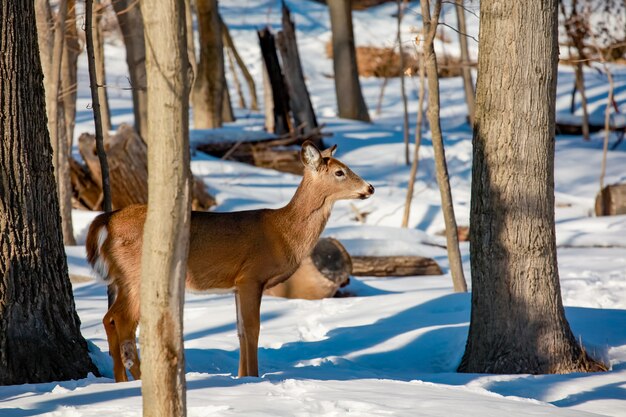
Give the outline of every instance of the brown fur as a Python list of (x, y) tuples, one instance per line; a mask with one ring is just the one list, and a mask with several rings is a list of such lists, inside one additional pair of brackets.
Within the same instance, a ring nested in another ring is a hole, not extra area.
[[(298, 267), (301, 261), (311, 252), (326, 224), (334, 202), (341, 199), (368, 198), (375, 190), (346, 166), (331, 156), (332, 150), (321, 153), (309, 142), (303, 145), (302, 158), (306, 168), (302, 181), (291, 201), (284, 208), (254, 210), (226, 213), (192, 212), (189, 253), (187, 267), (186, 288), (198, 291), (235, 289), (240, 343), (239, 376), (258, 376), (257, 352), (261, 295), (263, 290), (286, 280)], [(128, 342), (135, 347), (135, 331), (139, 320), (140, 272), (143, 229), (148, 207), (141, 205), (133, 205), (118, 211), (98, 216), (89, 229), (86, 245), (89, 263), (105, 262), (108, 269), (108, 277), (102, 277), (108, 284), (116, 286), (117, 298), (103, 319), (113, 360), (116, 381), (127, 381), (123, 361), (134, 355), (130, 370), (136, 380), (140, 377), (139, 362), (136, 351), (129, 353)], [(98, 249), (98, 238), (101, 227), (106, 227), (107, 237)], [(119, 351), (124, 342), (124, 359)], [(340, 176), (335, 175), (339, 171), (344, 173)]]

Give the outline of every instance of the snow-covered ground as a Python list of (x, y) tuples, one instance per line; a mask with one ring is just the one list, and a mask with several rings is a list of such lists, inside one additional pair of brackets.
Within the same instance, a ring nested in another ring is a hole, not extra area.
[[(588, 350), (611, 364), (611, 371), (600, 374), (547, 375), (483, 375), (454, 373), (464, 350), (470, 315), (470, 294), (453, 294), (445, 252), (441, 247), (443, 225), (429, 131), (426, 127), (409, 229), (400, 228), (409, 170), (403, 160), (399, 80), (389, 81), (380, 116), (374, 113), (382, 79), (361, 79), (373, 124), (336, 119), (332, 64), (326, 57), (324, 43), (330, 39), (327, 7), (311, 1), (287, 1), (297, 25), (299, 45), (309, 89), (320, 120), (333, 135), (327, 142), (339, 144), (337, 156), (377, 188), (370, 200), (337, 204), (324, 235), (338, 237), (352, 254), (417, 254), (434, 257), (447, 273), (442, 276), (393, 278), (352, 278), (349, 290), (357, 296), (317, 301), (289, 300), (268, 297), (263, 300), (259, 356), (261, 377), (237, 379), (238, 349), (233, 296), (187, 294), (184, 324), (189, 416), (370, 416), (387, 415), (410, 416), (523, 416), (534, 415), (567, 416), (599, 415), (626, 416), (626, 216), (596, 218), (591, 215), (599, 180), (603, 133), (593, 134), (589, 143), (576, 136), (556, 137), (556, 203), (558, 256), (563, 298), (569, 323)], [(74, 294), (84, 333), (102, 377), (44, 384), (0, 387), (0, 416), (141, 416), (140, 382), (113, 384), (111, 361), (101, 320), (106, 308), (105, 288), (93, 282), (74, 284)], [(288, 201), (298, 183), (298, 177), (217, 159), (195, 152), (191, 167), (217, 198), (221, 211), (280, 206)], [(467, 123), (461, 79), (454, 78), (441, 81), (442, 122), (458, 224), (469, 224), (471, 152), (471, 131)], [(255, 30), (266, 24), (279, 28), (279, 1), (247, 0), (221, 0), (220, 8), (243, 57), (261, 86), (260, 58)], [(392, 46), (395, 36), (394, 3), (354, 14), (355, 37), (358, 45)], [(107, 84), (126, 86), (124, 49), (114, 42), (107, 44)], [(77, 134), (93, 130), (85, 62), (81, 60)], [(603, 114), (608, 88), (606, 79), (593, 70), (586, 73), (591, 114)], [(131, 101), (127, 90), (109, 89), (114, 124), (132, 121)], [(606, 184), (626, 178), (626, 143), (609, 153)], [(262, 114), (237, 108), (238, 122), (224, 128), (235, 135), (244, 130), (262, 131)], [(558, 112), (567, 113), (573, 76), (569, 67), (559, 69)], [(90, 275), (82, 246), (66, 248), (72, 274)], [(626, 112), (626, 69), (615, 67), (616, 101)], [(409, 12), (402, 28), (407, 48), (419, 27), (419, 13)], [(74, 230), (82, 243), (93, 213), (74, 211)], [(414, 126), (418, 82), (407, 80), (412, 130)], [(437, 47), (451, 54), (458, 50), (455, 32), (446, 31), (449, 43)], [(468, 12), (470, 34), (477, 38), (477, 18)], [(444, 21), (455, 26), (454, 10), (445, 5)], [(469, 247), (463, 242), (464, 267), (469, 281)], [(357, 223), (352, 205), (366, 216), (366, 224)], [(194, 144), (203, 139), (207, 132), (193, 131)], [(470, 46), (475, 56), (477, 44), (470, 39)], [(469, 6), (478, 13), (476, 1)]]

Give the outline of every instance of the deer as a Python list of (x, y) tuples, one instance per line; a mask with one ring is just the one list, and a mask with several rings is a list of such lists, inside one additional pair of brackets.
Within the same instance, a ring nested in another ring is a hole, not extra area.
[[(374, 192), (374, 187), (356, 174), (346, 165), (333, 157), (337, 146), (321, 151), (311, 141), (305, 141), (300, 151), (300, 159), (304, 166), (303, 177), (289, 203), (278, 209), (261, 209), (231, 212), (207, 212), (191, 211), (189, 248), (185, 281), (186, 289), (194, 292), (235, 293), (237, 331), (240, 347), (238, 377), (258, 376), (258, 342), (260, 330), (260, 308), (263, 291), (288, 279), (313, 249), (325, 227), (334, 204), (337, 200), (368, 199)], [(141, 261), (143, 232), (147, 209), (146, 205), (131, 205), (116, 211), (98, 215), (90, 225), (86, 239), (87, 258), (97, 277), (112, 288), (117, 295), (103, 318), (116, 383), (128, 381), (127, 369), (135, 380), (141, 379), (140, 363), (136, 342), (136, 332), (140, 316)]]

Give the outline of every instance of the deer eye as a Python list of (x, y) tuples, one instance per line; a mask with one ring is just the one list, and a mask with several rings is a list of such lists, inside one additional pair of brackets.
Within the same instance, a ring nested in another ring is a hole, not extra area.
[(339, 171), (335, 171), (335, 176), (338, 177), (342, 177), (346, 174), (341, 170), (337, 170)]

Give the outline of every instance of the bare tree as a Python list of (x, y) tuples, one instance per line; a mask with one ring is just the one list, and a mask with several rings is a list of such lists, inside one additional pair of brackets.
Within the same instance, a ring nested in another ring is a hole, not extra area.
[[(418, 105), (415, 136), (415, 144), (413, 158), (410, 172), (404, 211), (402, 223), (402, 227), (406, 228), (408, 225), (416, 178), (419, 165), (419, 150), (421, 145), (423, 117), (423, 105), (425, 94), (425, 74), (424, 61), (423, 57), (419, 59), (419, 82)], [(425, 33), (423, 28), (422, 33), (422, 41), (425, 37)]]
[[(406, 165), (410, 165), (409, 150), (409, 129), (408, 106), (405, 85), (405, 81), (404, 74), (405, 68), (403, 47), (401, 33), (401, 27), (402, 19), (404, 14), (405, 0), (396, 0), (397, 4), (397, 34), (396, 41), (398, 45), (399, 55), (400, 72), (399, 77), (400, 75), (401, 94), (403, 106), (403, 136), (405, 148), (405, 161)], [(381, 88), (381, 97), (383, 92)]]
[(475, 99), (475, 94), (471, 71), (468, 44), (468, 38), (465, 15), (465, 9), (463, 4), (463, 0), (456, 0), (456, 12), (458, 24), (458, 31), (461, 55), (461, 65), (463, 81), (470, 125), (474, 125)]
[(556, 89), (558, 54), (557, 33), (557, 0), (531, 0), (521, 3), (504, 0), (482, 0), (480, 6), (481, 25), (476, 104), (476, 122), (474, 126), (471, 215), (472, 312), (468, 340), (459, 371), (474, 373), (561, 373), (604, 370), (604, 366), (591, 359), (575, 340), (565, 317), (560, 291), (556, 251), (554, 215), (554, 146)]
[[(585, 51), (584, 38), (589, 35), (590, 30), (586, 20), (579, 10), (577, 0), (571, 0), (571, 10), (568, 15), (565, 3), (561, 0), (559, 2), (562, 14), (564, 18), (564, 28), (569, 39), (577, 54), (574, 64), (574, 68), (575, 78), (570, 109), (573, 114), (575, 110), (575, 99), (577, 90), (580, 95), (583, 115), (582, 124), (582, 131), (584, 140), (590, 139), (588, 110), (584, 79), (583, 62), (588, 58)], [(571, 46), (569, 50), (571, 54)]]
[(258, 110), (258, 103), (254, 79), (253, 78), (239, 54), (236, 48), (229, 31), (222, 19), (221, 21), (221, 26), (224, 46), (228, 48), (240, 69), (248, 86), (249, 93), (251, 97), (251, 110)]
[(40, 48), (46, 95), (46, 107), (48, 119), (48, 126), (53, 152), (53, 163), (61, 211), (63, 236), (66, 244), (75, 245), (71, 213), (71, 202), (72, 192), (69, 169), (69, 146), (67, 135), (64, 107), (64, 101), (60, 94), (61, 88), (61, 72), (65, 41), (65, 31), (68, 8), (67, 1), (63, 0), (59, 3), (58, 12), (53, 15), (47, 0), (38, 0), (37, 5), (37, 25), (40, 32), (39, 39), (41, 43)]
[(351, 0), (329, 0), (328, 3), (330, 15), (332, 36), (334, 77), (339, 117), (369, 122), (370, 118), (365, 101), (363, 97), (359, 80), (352, 23)]
[(432, 141), (435, 158), (437, 179), (441, 194), (442, 208), (446, 230), (447, 251), (454, 288), (455, 292), (467, 292), (467, 287), (462, 266), (462, 260), (459, 247), (458, 234), (447, 167), (439, 116), (440, 109), (439, 88), (437, 65), (434, 47), (434, 40), (441, 10), (441, 0), (435, 0), (432, 18), (430, 11), (430, 2), (426, 0), (421, 0), (421, 7), (425, 33), (423, 48), (423, 58), (428, 81), (428, 117), (431, 130)]
[(182, 318), (191, 207), (190, 192), (191, 192), (188, 118), (189, 112), (189, 69), (184, 2), (179, 0), (146, 0), (141, 3), (145, 31), (147, 80), (151, 92), (148, 98), (149, 121), (148, 126), (149, 145), (148, 149), (149, 189), (148, 211), (144, 231), (142, 263), (141, 304), (142, 387), (144, 416), (185, 416), (185, 369), (182, 333)]
[[(101, 27), (102, 14), (104, 9), (101, 0), (95, 0), (95, 4), (96, 6), (93, 11), (94, 15), (93, 18), (95, 23), (92, 25), (95, 63), (97, 78), (102, 84), (103, 86), (106, 85), (106, 72), (105, 67), (104, 44)], [(104, 136), (107, 136), (112, 127), (111, 120), (107, 88), (102, 87), (98, 89), (99, 101)]]
[(59, 207), (56, 192), (51, 157), (52, 152), (46, 122), (42, 69), (38, 52), (34, 2), (10, 0), (0, 3), (0, 41), (3, 49), (0, 55), (0, 92), (3, 104), (0, 108), (0, 164), (3, 168), (0, 172), (0, 385), (8, 385), (85, 378), (89, 372), (98, 373), (88, 355), (87, 343), (80, 333), (80, 322), (76, 312), (69, 280), (61, 230)]
[(195, 128), (213, 128), (222, 126), (222, 120), (224, 88), (224, 60), (220, 18), (218, 12), (217, 0), (197, 0), (197, 13), (200, 36), (200, 59), (192, 92), (193, 118)]
[[(98, 156), (100, 162), (103, 196), (103, 207), (106, 212), (110, 212), (112, 208), (110, 188), (110, 181), (108, 164), (104, 147), (103, 125), (101, 113), (100, 98), (98, 90), (102, 88), (98, 81), (96, 66), (94, 42), (93, 17), (93, 0), (86, 0), (85, 5), (85, 12), (86, 18), (85, 22), (86, 44), (89, 72), (90, 85), (96, 137), (96, 144)], [(109, 301), (111, 301), (111, 294), (109, 294)]]
[(146, 54), (144, 38), (144, 28), (141, 9), (137, 0), (112, 0), (112, 4), (115, 11), (120, 28), (123, 35), (126, 52), (126, 58), (132, 90), (134, 119), (135, 121), (135, 128), (140, 135), (144, 135), (147, 130), (148, 117), (147, 108), (146, 68), (145, 66)]
[(63, 49), (63, 55), (61, 73), (62, 82), (61, 83), (62, 88), (61, 97), (63, 103), (65, 118), (65, 129), (69, 147), (71, 152), (71, 146), (73, 142), (76, 114), (77, 86), (77, 65), (78, 57), (81, 52), (81, 48), (78, 37), (76, 13), (76, 0), (68, 0), (67, 6), (68, 12), (66, 21), (65, 40), (65, 46)]

